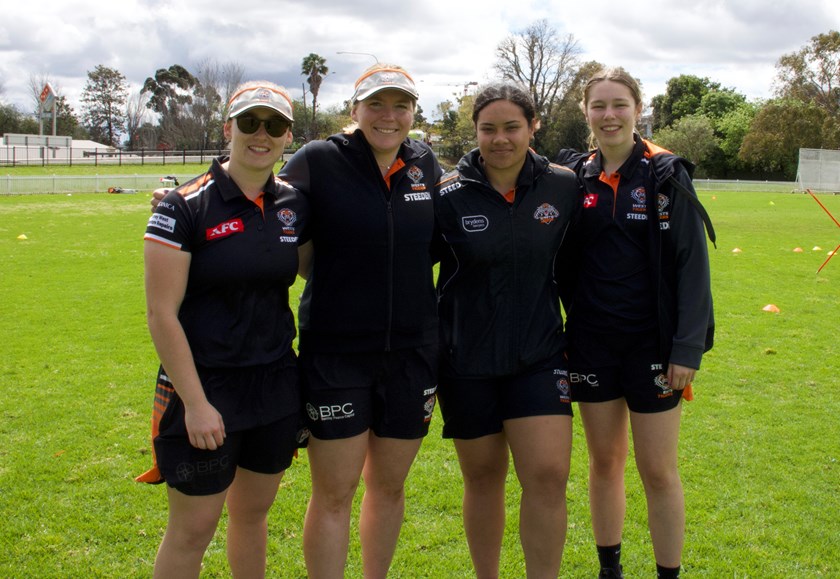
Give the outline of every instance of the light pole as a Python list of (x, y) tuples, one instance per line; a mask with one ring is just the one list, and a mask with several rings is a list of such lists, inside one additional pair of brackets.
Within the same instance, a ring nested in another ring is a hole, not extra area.
[(379, 60), (374, 54), (362, 52), (338, 51), (337, 51), (336, 54), (344, 54), (361, 55), (368, 56), (372, 57), (377, 65), (379, 62)]

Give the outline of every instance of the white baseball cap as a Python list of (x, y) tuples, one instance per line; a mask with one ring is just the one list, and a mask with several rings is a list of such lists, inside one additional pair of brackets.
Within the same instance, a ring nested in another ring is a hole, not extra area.
[(272, 109), (291, 122), (293, 122), (292, 104), (288, 95), (274, 88), (266, 86), (259, 85), (243, 89), (236, 93), (230, 100), (228, 118), (234, 118), (249, 110), (260, 107)]
[(412, 78), (403, 70), (395, 68), (382, 68), (366, 72), (355, 82), (355, 91), (351, 102), (362, 101), (379, 92), (386, 89), (395, 89), (405, 93), (413, 99), (417, 100), (419, 96)]

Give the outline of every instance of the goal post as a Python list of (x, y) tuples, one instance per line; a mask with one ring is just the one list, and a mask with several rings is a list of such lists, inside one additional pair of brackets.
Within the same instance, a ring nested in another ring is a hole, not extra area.
[(833, 193), (840, 193), (840, 150), (800, 148), (796, 180), (798, 189), (802, 191), (809, 190), (814, 192)]

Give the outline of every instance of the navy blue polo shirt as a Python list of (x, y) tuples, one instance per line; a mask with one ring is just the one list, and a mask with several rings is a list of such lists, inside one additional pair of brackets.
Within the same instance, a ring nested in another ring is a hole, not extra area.
[(648, 255), (650, 230), (647, 209), (648, 160), (644, 156), (644, 144), (639, 140), (630, 156), (615, 174), (607, 175), (603, 171), (600, 151), (591, 158), (584, 167), (583, 179), (585, 191), (578, 234), (582, 242), (582, 263), (575, 301), (575, 306), (569, 316), (570, 324), (595, 331), (640, 331), (656, 327), (655, 293), (653, 289)]
[(177, 188), (165, 196), (148, 222), (145, 238), (192, 254), (188, 282), (179, 316), (197, 365), (210, 368), (238, 367), (265, 364), (277, 361), (290, 350), (295, 336), (294, 316), (289, 306), (288, 288), (294, 283), (298, 267), (298, 245), (305, 242), (304, 226), (309, 214), (307, 201), (297, 191), (271, 175), (266, 184), (259, 204), (249, 200), (221, 166), (222, 158), (214, 161), (209, 171)]

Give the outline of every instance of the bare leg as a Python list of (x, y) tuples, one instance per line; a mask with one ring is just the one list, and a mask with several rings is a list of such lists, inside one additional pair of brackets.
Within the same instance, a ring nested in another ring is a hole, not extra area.
[(367, 457), (365, 461), (363, 473), (365, 484), (365, 492), (362, 500), (359, 523), (364, 575), (366, 579), (382, 579), (386, 577), (395, 552), (404, 516), (405, 500), (404, 484), (413, 461), (422, 443), (422, 439), (407, 440), (390, 438), (381, 438), (370, 432)]
[(494, 579), (499, 577), (500, 556), (505, 524), (505, 484), (509, 461), (509, 452), (505, 434), (500, 433), (473, 439), (455, 439), (454, 444), (457, 452), (464, 481), (463, 515), (465, 531), (470, 552), (477, 579)]
[(272, 475), (262, 474), (239, 468), (233, 483), (229, 489), (226, 503), (228, 508), (227, 554), (233, 577), (238, 579), (249, 578), (262, 579), (265, 575), (266, 566), (267, 514), (276, 496), (283, 473)]
[(169, 514), (167, 528), (156, 558), (154, 572), (155, 579), (182, 578), (198, 578), (204, 553), (214, 534), (223, 508), (226, 492), (205, 496), (189, 496), (167, 486), (169, 505)]
[(580, 403), (579, 408), (585, 432), (589, 454), (589, 492), (593, 531), (596, 544), (602, 546), (614, 545), (621, 542), (626, 506), (624, 479), (625, 467), (628, 451), (628, 412), (625, 400), (621, 399), (598, 403)]
[(566, 487), (569, 475), (572, 441), (572, 416), (537, 416), (510, 420), (503, 423), (510, 446), (516, 472), (522, 488), (522, 495), (520, 507), (520, 538), (525, 557), (526, 570), (528, 579), (558, 578), (567, 530)]
[(650, 532), (657, 564), (667, 567), (676, 567), (680, 565), (684, 539), (685, 523), (684, 496), (678, 469), (678, 442), (681, 412), (681, 406), (665, 412), (648, 414), (630, 413), (637, 467), (646, 493)]
[(321, 440), (314, 437), (310, 438), (307, 451), (309, 457), (312, 482), (312, 493), (305, 518), (303, 544), (307, 570), (310, 579), (343, 579), (348, 549), (351, 508), (364, 463), (368, 442), (368, 432), (348, 439), (332, 440)]

